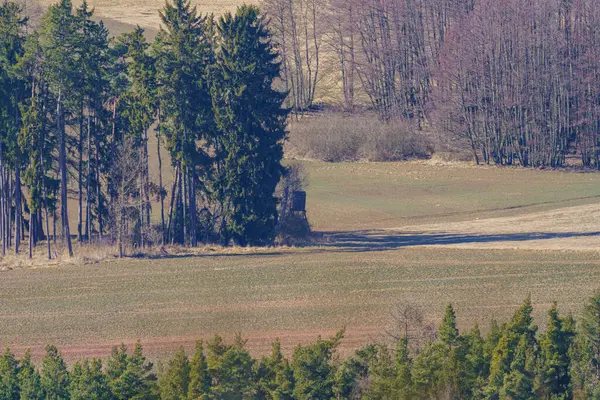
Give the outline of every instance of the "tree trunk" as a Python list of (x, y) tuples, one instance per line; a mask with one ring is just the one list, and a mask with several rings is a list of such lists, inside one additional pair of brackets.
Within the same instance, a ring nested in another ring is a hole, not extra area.
[(159, 192), (161, 207), (161, 226), (162, 240), (161, 244), (164, 245), (166, 239), (165, 224), (164, 201), (164, 197), (163, 193), (164, 189), (163, 184), (162, 168), (161, 145), (161, 110), (159, 106), (158, 113), (157, 141), (157, 152), (159, 172)]
[(64, 118), (62, 106), (62, 94), (60, 89), (57, 102), (57, 127), (59, 138), (59, 164), (61, 176), (61, 217), (62, 231), (66, 244), (69, 256), (73, 256), (68, 215), (68, 188), (66, 154), (66, 143), (63, 118)]
[[(15, 253), (18, 254), (20, 249), (21, 234), (22, 222), (22, 216), (21, 193), (21, 187), (20, 168), (16, 166), (15, 173)], [(30, 220), (30, 225), (32, 222)], [(30, 230), (32, 229), (30, 226)]]

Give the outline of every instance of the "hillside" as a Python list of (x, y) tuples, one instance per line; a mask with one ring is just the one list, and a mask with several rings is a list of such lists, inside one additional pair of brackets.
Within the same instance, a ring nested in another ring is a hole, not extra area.
[[(160, 23), (158, 11), (164, 4), (164, 0), (89, 0), (88, 3), (96, 9), (96, 16), (104, 20), (110, 28), (114, 24), (118, 25), (123, 24), (132, 26), (139, 25), (145, 28), (158, 29)], [(199, 11), (203, 13), (210, 13), (221, 14), (228, 11), (232, 11), (244, 1), (240, 0), (193, 0), (192, 3), (197, 6)], [(54, 0), (37, 0), (42, 6), (46, 7), (54, 3)], [(79, 4), (78, 0), (73, 2), (75, 5)]]

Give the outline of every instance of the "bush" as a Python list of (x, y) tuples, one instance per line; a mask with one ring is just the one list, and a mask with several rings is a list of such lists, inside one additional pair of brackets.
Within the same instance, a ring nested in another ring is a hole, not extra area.
[(408, 123), (402, 121), (384, 122), (372, 115), (346, 115), (330, 112), (306, 117), (302, 120), (291, 125), (289, 139), (286, 145), (286, 154), (291, 157), (316, 159), (329, 162), (354, 161), (397, 161), (409, 158), (429, 158), (433, 152), (433, 145), (430, 139), (425, 134), (414, 131)]

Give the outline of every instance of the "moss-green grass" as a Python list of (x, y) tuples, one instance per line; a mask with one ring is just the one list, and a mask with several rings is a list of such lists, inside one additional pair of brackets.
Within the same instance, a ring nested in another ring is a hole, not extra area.
[[(551, 301), (557, 300), (563, 310), (578, 313), (583, 303), (600, 285), (600, 253), (589, 251), (475, 250), (435, 248), (371, 248), (361, 245), (339, 248), (327, 242), (320, 246), (296, 249), (266, 249), (253, 254), (235, 251), (159, 259), (129, 259), (82, 266), (70, 265), (0, 271), (0, 345), (8, 345), (20, 351), (29, 345), (40, 353), (45, 343), (57, 343), (74, 357), (84, 354), (106, 355), (111, 344), (141, 339), (152, 355), (169, 351), (180, 344), (191, 345), (195, 339), (217, 333), (228, 335), (241, 331), (251, 338), (249, 346), (258, 352), (267, 351), (269, 341), (280, 335), (286, 348), (348, 326), (348, 349), (370, 340), (385, 325), (394, 306), (408, 302), (420, 304), (432, 320), (439, 318), (446, 303), (454, 302), (462, 329), (477, 320), (484, 326), (491, 317), (506, 318), (529, 293), (536, 306), (536, 321), (542, 326)], [(304, 162), (309, 179), (308, 194), (309, 219), (319, 231), (349, 231), (366, 228), (379, 228), (520, 214), (596, 202), (600, 192), (600, 174), (463, 166), (435, 166), (424, 163), (357, 164)]]

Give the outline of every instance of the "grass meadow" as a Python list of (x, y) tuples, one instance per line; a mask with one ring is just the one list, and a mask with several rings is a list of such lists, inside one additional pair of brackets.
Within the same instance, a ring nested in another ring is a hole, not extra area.
[[(555, 299), (563, 310), (578, 313), (584, 300), (600, 286), (600, 253), (590, 246), (585, 251), (566, 248), (555, 250), (529, 248), (526, 221), (548, 218), (551, 232), (552, 218), (567, 209), (580, 214), (578, 218), (590, 220), (600, 211), (594, 208), (600, 194), (600, 174), (478, 167), (463, 164), (436, 165), (429, 162), (332, 164), (303, 161), (308, 177), (308, 205), (310, 222), (323, 237), (313, 246), (297, 248), (239, 249), (210, 248), (155, 257), (5, 269), (0, 274), (0, 345), (9, 345), (19, 353), (29, 346), (39, 357), (46, 343), (59, 344), (67, 358), (74, 359), (84, 355), (107, 356), (112, 345), (141, 339), (148, 353), (158, 358), (182, 344), (191, 347), (195, 339), (218, 333), (230, 338), (238, 331), (249, 339), (249, 348), (258, 355), (268, 351), (271, 340), (280, 337), (285, 350), (346, 327), (348, 333), (342, 349), (351, 350), (370, 340), (377, 340), (397, 305), (418, 304), (432, 321), (440, 319), (446, 302), (455, 304), (461, 329), (478, 320), (484, 330), (490, 318), (505, 319), (528, 294), (532, 294), (537, 324), (544, 325), (546, 311)], [(486, 232), (485, 247), (452, 248), (446, 244), (478, 243), (475, 220), (491, 228), (508, 218), (526, 234), (513, 237), (510, 248), (499, 246), (504, 239)], [(432, 225), (465, 230), (464, 234), (453, 234), (448, 242), (444, 233), (419, 228)], [(572, 238), (574, 242), (597, 239), (592, 227)], [(547, 237), (535, 237), (542, 243)]]

